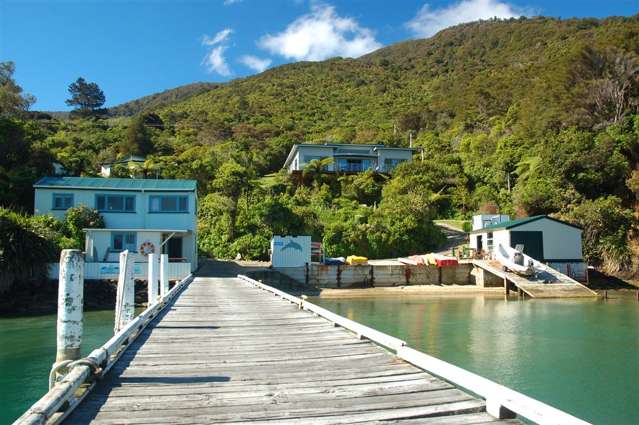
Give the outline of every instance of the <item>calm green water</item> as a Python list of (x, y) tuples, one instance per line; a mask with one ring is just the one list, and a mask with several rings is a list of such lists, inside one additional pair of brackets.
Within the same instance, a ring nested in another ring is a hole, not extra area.
[(478, 297), (458, 298), (412, 297), (380, 297), (360, 299), (311, 299), (317, 303), (337, 313), (407, 341), (410, 346), (491, 379), (596, 424), (639, 424), (639, 303), (629, 298), (594, 301), (527, 300), (523, 301)]
[[(411, 346), (489, 378), (596, 424), (639, 424), (639, 303), (630, 299), (617, 299), (605, 301), (557, 301), (527, 300), (523, 302), (484, 297), (454, 298), (411, 296), (337, 300), (316, 298), (312, 300), (342, 315), (406, 340)], [(0, 320), (0, 387), (2, 391), (2, 405), (0, 409), (0, 424), (10, 423), (46, 391), (48, 372), (55, 355), (55, 315)], [(86, 312), (85, 319), (85, 353), (102, 344), (112, 335), (113, 311)]]
[[(0, 424), (6, 424), (10, 423), (22, 414), (27, 408), (48, 391), (48, 376), (50, 368), (55, 359), (56, 343), (56, 316), (52, 315), (23, 318), (0, 318), (0, 387), (2, 391), (2, 404), (0, 408)], [(100, 346), (113, 335), (114, 311), (94, 311), (85, 313), (85, 323), (83, 349), (85, 355)]]

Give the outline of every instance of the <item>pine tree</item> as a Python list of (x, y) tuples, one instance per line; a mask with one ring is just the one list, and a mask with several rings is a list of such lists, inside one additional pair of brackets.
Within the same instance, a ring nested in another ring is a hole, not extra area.
[(72, 111), (73, 114), (85, 117), (98, 115), (105, 112), (103, 109), (100, 109), (105, 102), (105, 96), (103, 92), (96, 83), (90, 83), (81, 77), (69, 85), (68, 90), (72, 97), (64, 102), (69, 106), (74, 106), (77, 108)]

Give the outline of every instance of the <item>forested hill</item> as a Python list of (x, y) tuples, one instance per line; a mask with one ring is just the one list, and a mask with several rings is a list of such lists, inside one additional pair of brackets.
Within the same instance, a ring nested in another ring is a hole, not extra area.
[(108, 109), (108, 114), (115, 117), (120, 116), (131, 116), (145, 111), (179, 102), (204, 92), (216, 86), (216, 83), (201, 82), (197, 82), (170, 89), (117, 105)]
[[(426, 40), (409, 41), (386, 47), (359, 59), (335, 59), (322, 62), (285, 65), (252, 77), (221, 85), (200, 95), (166, 108), (165, 112), (179, 112), (190, 119), (199, 116), (210, 122), (220, 118), (219, 130), (224, 130), (222, 123), (232, 125), (239, 122), (254, 125), (265, 123), (277, 133), (293, 132), (296, 137), (357, 141), (393, 140), (394, 128), (401, 124), (414, 130), (465, 131), (489, 126), (493, 117), (509, 115), (516, 129), (541, 133), (548, 129), (571, 126), (590, 127), (599, 123), (584, 110), (590, 107), (583, 95), (584, 86), (597, 77), (598, 57), (613, 51), (617, 54), (637, 53), (639, 46), (639, 16), (629, 18), (611, 18), (603, 20), (563, 20), (542, 18), (472, 23), (449, 28)], [(421, 122), (401, 123), (402, 114), (411, 111), (422, 114)]]
[[(13, 119), (1, 121), (0, 131), (9, 139), (8, 154), (0, 156), (0, 189), (3, 205), (30, 210), (32, 181), (51, 170), (52, 160), (61, 163), (72, 175), (91, 175), (99, 171), (99, 162), (133, 153), (147, 155), (147, 162), (137, 175), (198, 179), (200, 233), (198, 238), (201, 252), (218, 256), (265, 258), (272, 234), (309, 234), (325, 243), (329, 255), (359, 254), (374, 257), (392, 257), (434, 249), (442, 237), (432, 223), (433, 218), (467, 218), (475, 211), (499, 211), (513, 215), (551, 214), (584, 226), (585, 258), (610, 272), (639, 270), (635, 262), (639, 180), (639, 15), (627, 18), (564, 20), (544, 18), (485, 21), (448, 28), (429, 39), (409, 41), (389, 46), (361, 58), (293, 63), (224, 84), (194, 85), (178, 95), (179, 88), (110, 110), (115, 118), (77, 118), (66, 121)], [(331, 141), (407, 145), (410, 132), (416, 145), (425, 149), (425, 160), (400, 166), (390, 178), (365, 172), (354, 177), (317, 174), (324, 164), (314, 162), (301, 179), (265, 175), (279, 171), (293, 143)]]

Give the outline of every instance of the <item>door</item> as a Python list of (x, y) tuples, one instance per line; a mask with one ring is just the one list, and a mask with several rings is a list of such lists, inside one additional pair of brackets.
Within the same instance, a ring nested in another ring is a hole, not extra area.
[(524, 244), (524, 254), (525, 254), (539, 261), (543, 261), (544, 257), (543, 252), (543, 231), (510, 231), (510, 244), (513, 248), (520, 244)]
[(174, 236), (167, 242), (167, 253), (170, 259), (180, 259), (183, 257), (182, 252), (182, 238)]
[(481, 234), (476, 236), (476, 242), (477, 252), (481, 252), (483, 248), (482, 243), (483, 237)]

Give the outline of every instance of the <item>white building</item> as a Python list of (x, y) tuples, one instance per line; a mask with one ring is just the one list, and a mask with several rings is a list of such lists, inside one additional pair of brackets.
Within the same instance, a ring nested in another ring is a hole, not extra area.
[(509, 215), (489, 214), (482, 214), (473, 216), (472, 221), (472, 230), (476, 230), (484, 228), (488, 226), (498, 224), (504, 222), (511, 220), (510, 219)]
[[(105, 222), (105, 228), (86, 228), (85, 255), (87, 264), (85, 272), (86, 277), (96, 279), (117, 277), (119, 253), (126, 249), (135, 253), (135, 263), (146, 263), (148, 252), (169, 254), (169, 274), (174, 278), (180, 278), (197, 268), (197, 203), (196, 180), (167, 180), (67, 177), (44, 177), (34, 184), (35, 192), (35, 215), (51, 215), (59, 219), (63, 219), (67, 209), (81, 205), (98, 210)], [(136, 264), (136, 277), (144, 277), (146, 273), (146, 264)]]
[(381, 144), (327, 144), (295, 144), (291, 150), (285, 162), (284, 167), (290, 173), (303, 170), (307, 164), (314, 160), (332, 158), (332, 163), (325, 168), (327, 172), (355, 173), (370, 169), (377, 172), (390, 173), (396, 166), (405, 161), (412, 162), (412, 156), (418, 150), (411, 148), (402, 148), (386, 147)]
[(132, 174), (136, 171), (136, 167), (142, 167), (146, 159), (142, 156), (130, 155), (126, 157), (119, 160), (103, 163), (101, 165), (100, 175), (103, 177), (110, 177), (112, 173), (114, 166), (119, 165), (126, 166), (130, 174)]
[(486, 253), (494, 253), (500, 244), (514, 248), (518, 245), (523, 245), (523, 252), (533, 258), (563, 272), (567, 270), (571, 271), (583, 270), (585, 266), (582, 253), (582, 229), (575, 225), (544, 215), (539, 215), (520, 219), (498, 222), (472, 231), (470, 235), (470, 247), (478, 251), (482, 251)]

